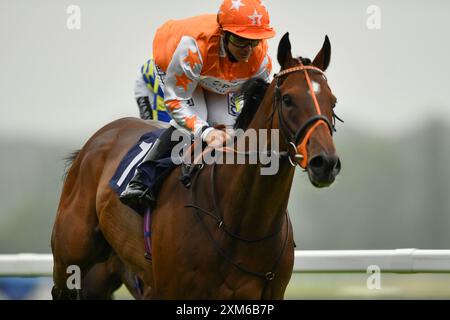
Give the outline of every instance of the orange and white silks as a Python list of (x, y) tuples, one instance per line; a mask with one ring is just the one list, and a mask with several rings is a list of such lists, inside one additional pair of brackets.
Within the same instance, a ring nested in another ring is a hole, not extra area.
[(209, 126), (205, 119), (201, 119), (189, 103), (195, 90), (198, 86), (215, 93), (224, 95), (237, 91), (245, 81), (251, 78), (262, 78), (269, 81), (271, 69), (271, 60), (267, 53), (268, 49), (267, 42), (263, 41), (253, 50), (252, 54), (247, 62), (231, 62), (227, 56), (224, 45), (223, 35), (217, 22), (217, 17), (214, 13), (181, 20), (171, 20), (162, 25), (157, 31), (153, 43), (153, 55), (156, 65), (166, 73), (164, 81), (164, 100), (168, 111), (175, 122), (179, 125), (187, 129), (195, 136), (201, 135), (202, 127)]

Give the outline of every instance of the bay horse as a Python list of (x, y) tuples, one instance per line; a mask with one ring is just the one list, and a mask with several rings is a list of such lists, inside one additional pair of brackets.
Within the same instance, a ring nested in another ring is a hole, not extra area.
[[(129, 118), (123, 118), (108, 124), (95, 133), (74, 157), (65, 180), (51, 238), (54, 261), (52, 294), (54, 299), (86, 298), (90, 296), (107, 297), (114, 288), (122, 281), (131, 289), (133, 276), (140, 281), (146, 292), (142, 297), (150, 299), (282, 299), (293, 270), (294, 246), (292, 227), (287, 212), (287, 207), (296, 164), (305, 169), (312, 184), (317, 187), (326, 187), (332, 183), (342, 167), (332, 139), (336, 115), (333, 110), (337, 100), (329, 87), (324, 73), (330, 63), (331, 47), (328, 36), (313, 61), (293, 57), (288, 32), (280, 40), (277, 56), (281, 69), (272, 82), (263, 86), (256, 103), (246, 103), (236, 123), (248, 129), (280, 130), (280, 159), (278, 172), (274, 175), (260, 175), (261, 164), (226, 164), (206, 165), (196, 175), (189, 190), (180, 182), (181, 168), (176, 166), (161, 185), (156, 206), (152, 213), (152, 261), (144, 258), (143, 218), (121, 203), (108, 184), (122, 158), (144, 133), (163, 127), (158, 122)], [(66, 286), (68, 276), (67, 267), (75, 264), (81, 268), (81, 275), (89, 289), (69, 290)], [(104, 274), (112, 260), (118, 267), (116, 271)], [(89, 279), (99, 279), (103, 284), (89, 286)]]

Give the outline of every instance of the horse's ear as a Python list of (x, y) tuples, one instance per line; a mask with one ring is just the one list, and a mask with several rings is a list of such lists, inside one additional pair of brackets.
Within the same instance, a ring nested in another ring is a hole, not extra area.
[(277, 58), (279, 63), (281, 67), (281, 69), (285, 69), (286, 68), (288, 63), (292, 60), (291, 48), (291, 44), (289, 38), (289, 32), (287, 32), (282, 38), (280, 41), (278, 48)]
[(328, 67), (330, 62), (331, 54), (331, 45), (328, 37), (326, 34), (325, 39), (322, 48), (315, 58), (313, 62), (313, 65), (319, 68), (323, 71), (325, 71)]

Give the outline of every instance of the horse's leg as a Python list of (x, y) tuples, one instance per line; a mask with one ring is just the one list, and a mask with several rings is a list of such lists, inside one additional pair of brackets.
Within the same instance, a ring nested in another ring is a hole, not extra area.
[(113, 299), (113, 294), (122, 284), (121, 276), (124, 271), (123, 265), (115, 254), (112, 254), (107, 261), (95, 264), (82, 279), (81, 286), (82, 284), (82, 298), (92, 300), (109, 300)]
[[(111, 248), (105, 240), (99, 228), (96, 210), (96, 194), (98, 170), (102, 170), (91, 165), (99, 159), (92, 159), (81, 151), (68, 173), (63, 189), (53, 230), (51, 242), (54, 261), (53, 277), (55, 286), (52, 291), (53, 298), (59, 299), (84, 298), (81, 282), (68, 284), (68, 278), (75, 281), (83, 278), (91, 267), (96, 263), (104, 261), (110, 256)], [(72, 273), (81, 270), (81, 274)]]
[(119, 257), (127, 271), (122, 273), (123, 281), (136, 298), (140, 298), (133, 291), (136, 275), (144, 282), (144, 287), (151, 286), (153, 279), (151, 262), (144, 257), (143, 218), (120, 202), (117, 195), (105, 188), (99, 188), (104, 192), (100, 197), (102, 203), (99, 207), (99, 219), (101, 228), (105, 238)]
[(105, 262), (95, 264), (88, 272), (82, 281), (83, 295), (83, 299), (96, 300), (108, 300), (113, 299), (113, 294), (123, 283), (135, 299), (152, 299), (152, 292), (151, 287), (145, 285), (142, 280), (128, 269), (125, 266), (115, 253)]
[[(144, 257), (145, 253), (143, 231), (143, 217), (139, 215), (130, 208), (122, 204), (117, 196), (108, 185), (108, 177), (112, 175), (105, 174), (100, 180), (99, 184), (97, 202), (99, 225), (105, 238), (120, 258), (125, 271), (121, 273), (123, 282), (131, 293), (137, 299), (147, 299), (151, 298), (153, 280), (152, 263)], [(112, 164), (105, 166), (105, 172), (114, 172), (116, 164)], [(142, 283), (143, 292), (137, 291), (136, 282), (138, 278)]]
[[(101, 273), (107, 267), (106, 262), (102, 263), (100, 262), (106, 259), (111, 250), (101, 235), (96, 232), (92, 233), (88, 231), (88, 228), (81, 228), (78, 226), (77, 231), (79, 238), (75, 241), (80, 241), (74, 246), (75, 239), (69, 239), (73, 236), (75, 236), (69, 228), (65, 228), (66, 234), (64, 238), (58, 236), (59, 244), (53, 244), (54, 261), (53, 276), (55, 285), (52, 291), (53, 299), (89, 299), (98, 295), (98, 293), (94, 293), (91, 284), (93, 278), (98, 284), (106, 282), (114, 278), (114, 274)], [(103, 293), (100, 298), (108, 298)], [(65, 247), (64, 243), (72, 244)], [(79, 275), (74, 273), (79, 271)]]
[(97, 300), (108, 300), (113, 299), (113, 294), (123, 283), (134, 298), (139, 300), (152, 298), (151, 294), (152, 292), (151, 287), (145, 285), (142, 280), (128, 269), (125, 266), (116, 254), (114, 254), (105, 262), (95, 264), (88, 272), (86, 276), (82, 279), (83, 297), (84, 299)]

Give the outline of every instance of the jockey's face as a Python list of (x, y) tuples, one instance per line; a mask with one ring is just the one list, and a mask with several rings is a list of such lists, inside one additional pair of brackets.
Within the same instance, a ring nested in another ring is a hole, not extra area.
[(230, 53), (240, 62), (247, 62), (253, 52), (253, 49), (259, 44), (260, 40), (253, 40), (247, 39), (230, 34), (228, 40), (227, 46)]

